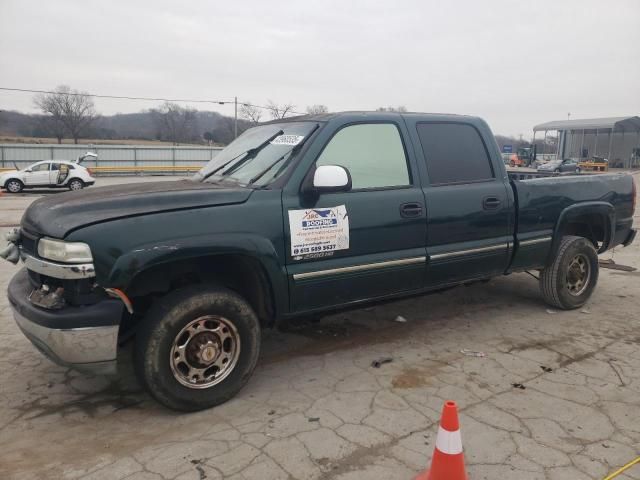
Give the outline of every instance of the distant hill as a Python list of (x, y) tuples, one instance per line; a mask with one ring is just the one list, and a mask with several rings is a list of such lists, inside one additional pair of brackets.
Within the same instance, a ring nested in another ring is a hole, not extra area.
[[(151, 141), (155, 140), (166, 141), (166, 136), (158, 123), (156, 115), (151, 111), (143, 111), (137, 113), (117, 114), (109, 116), (100, 116), (85, 134), (84, 138), (111, 140), (140, 140)], [(183, 143), (198, 144), (205, 144), (209, 143), (205, 138), (205, 133), (210, 132), (206, 137), (211, 138), (214, 143), (226, 144), (233, 140), (233, 118), (224, 116), (217, 112), (197, 111), (195, 115), (195, 120), (190, 127), (189, 138)], [(46, 127), (43, 115), (35, 114), (26, 114), (14, 111), (0, 111), (0, 137), (23, 137), (46, 138), (53, 137)], [(246, 120), (238, 119), (238, 132), (246, 130), (250, 125)]]

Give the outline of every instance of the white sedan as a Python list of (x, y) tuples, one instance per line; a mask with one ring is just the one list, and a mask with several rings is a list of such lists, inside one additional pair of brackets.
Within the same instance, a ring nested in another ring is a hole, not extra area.
[(89, 170), (75, 162), (56, 160), (48, 160), (35, 163), (22, 170), (16, 170), (5, 172), (0, 174), (0, 187), (12, 193), (18, 193), (27, 188), (67, 188), (70, 190), (78, 190), (95, 183), (95, 179)]

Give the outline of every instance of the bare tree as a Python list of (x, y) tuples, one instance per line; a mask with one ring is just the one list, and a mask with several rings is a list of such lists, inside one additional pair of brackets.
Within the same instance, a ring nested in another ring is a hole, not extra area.
[(250, 121), (253, 125), (257, 125), (259, 123), (262, 116), (262, 111), (260, 108), (253, 105), (249, 103), (243, 103), (240, 108), (240, 117)]
[(328, 108), (326, 105), (318, 104), (313, 104), (315, 105), (308, 106), (306, 109), (307, 114), (313, 115), (316, 114), (321, 114), (328, 113)]
[(397, 112), (402, 113), (407, 112), (407, 108), (404, 106), (400, 105), (400, 106), (393, 107), (395, 106), (381, 107), (377, 108), (376, 111), (383, 112)]
[(152, 109), (158, 130), (162, 136), (177, 145), (180, 143), (185, 143), (193, 138), (197, 120), (195, 109), (186, 108), (174, 103), (166, 102), (158, 109)]
[(270, 100), (267, 105), (267, 109), (269, 110), (271, 115), (273, 119), (282, 119), (294, 109), (295, 105), (289, 103), (285, 104), (279, 105)]
[(53, 93), (45, 93), (37, 95), (34, 99), (35, 105), (52, 118), (51, 123), (56, 133), (59, 143), (61, 142), (60, 129), (60, 125), (63, 125), (65, 129), (77, 144), (80, 137), (95, 120), (97, 116), (93, 100), (88, 93), (73, 90), (68, 86), (63, 85), (57, 87)]
[(66, 127), (62, 119), (55, 115), (45, 115), (40, 117), (38, 123), (42, 129), (50, 135), (57, 139), (59, 145), (61, 144), (66, 132)]

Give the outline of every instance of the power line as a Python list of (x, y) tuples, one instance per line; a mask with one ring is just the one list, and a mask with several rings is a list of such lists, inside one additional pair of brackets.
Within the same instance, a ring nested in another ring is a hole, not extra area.
[[(224, 104), (233, 104), (235, 100), (215, 100), (193, 99), (173, 99), (163, 98), (141, 97), (122, 96), (110, 95), (105, 95), (77, 92), (64, 92), (65, 95), (80, 96), (89, 96), (97, 98), (132, 100), (153, 101), (181, 102), (188, 103), (201, 103)], [(0, 87), (0, 90), (7, 91), (11, 91), (29, 93), (60, 94), (61, 92), (43, 90)]]
[[(175, 102), (188, 103), (204, 103), (224, 105), (229, 104), (238, 104), (246, 106), (268, 110), (272, 110), (272, 107), (247, 103), (245, 102), (238, 102), (237, 99), (233, 100), (219, 100), (197, 99), (175, 99), (165, 98), (143, 97), (124, 96), (112, 95), (106, 95), (78, 92), (64, 92), (65, 95), (80, 96), (88, 96), (97, 98), (114, 99), (129, 100)], [(0, 87), (0, 90), (5, 91), (10, 91), (28, 93), (59, 94), (61, 92), (33, 89), (27, 89), (4, 87)], [(290, 110), (291, 113), (303, 115), (305, 113)]]

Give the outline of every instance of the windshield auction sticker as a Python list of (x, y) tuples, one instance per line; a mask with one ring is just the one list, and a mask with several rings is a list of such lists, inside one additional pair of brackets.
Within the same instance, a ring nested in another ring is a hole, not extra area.
[(307, 258), (316, 258), (332, 256), (335, 251), (349, 249), (349, 223), (346, 208), (343, 204), (337, 207), (288, 211), (291, 237), (291, 254), (294, 260), (301, 260)]
[(295, 146), (299, 144), (304, 138), (304, 136), (298, 135), (279, 135), (270, 142), (273, 145), (280, 145)]

